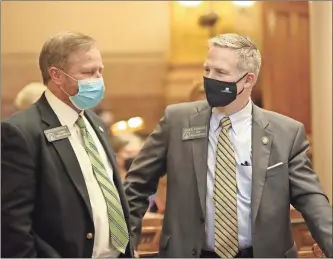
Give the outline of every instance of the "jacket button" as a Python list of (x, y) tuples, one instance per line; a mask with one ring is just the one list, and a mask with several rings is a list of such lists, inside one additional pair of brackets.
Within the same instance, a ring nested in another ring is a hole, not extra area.
[(86, 238), (90, 240), (91, 239), (93, 238), (93, 234), (92, 233), (88, 233), (86, 236)]
[(197, 250), (194, 248), (192, 251), (192, 255), (195, 256), (197, 254)]
[(205, 221), (203, 217), (201, 217), (200, 220), (201, 223), (204, 223)]

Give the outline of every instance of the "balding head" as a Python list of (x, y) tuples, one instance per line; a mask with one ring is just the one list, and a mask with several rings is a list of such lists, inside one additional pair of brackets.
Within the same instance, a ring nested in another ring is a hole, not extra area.
[(36, 102), (39, 99), (46, 89), (46, 86), (41, 83), (35, 82), (34, 82), (25, 86), (17, 95), (14, 102), (17, 109), (22, 110), (27, 108), (32, 104)]

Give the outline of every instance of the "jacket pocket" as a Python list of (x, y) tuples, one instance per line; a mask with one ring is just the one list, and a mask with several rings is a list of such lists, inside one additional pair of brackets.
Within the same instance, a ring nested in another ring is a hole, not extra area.
[(298, 258), (298, 252), (295, 242), (292, 247), (285, 253), (285, 258)]
[(266, 178), (269, 178), (274, 176), (278, 174), (283, 172), (284, 170), (288, 170), (288, 163), (286, 162), (281, 164), (280, 164), (276, 166), (274, 165), (267, 168), (269, 169), (266, 169)]

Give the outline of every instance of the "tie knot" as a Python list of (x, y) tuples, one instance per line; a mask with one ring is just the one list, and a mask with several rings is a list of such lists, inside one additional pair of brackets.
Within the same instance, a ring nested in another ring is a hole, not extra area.
[(82, 116), (79, 116), (76, 122), (76, 123), (79, 127), (80, 128), (82, 129), (86, 127), (84, 120)]
[(231, 127), (232, 126), (231, 121), (229, 117), (224, 117), (220, 122), (220, 124), (222, 128), (222, 129), (229, 130)]

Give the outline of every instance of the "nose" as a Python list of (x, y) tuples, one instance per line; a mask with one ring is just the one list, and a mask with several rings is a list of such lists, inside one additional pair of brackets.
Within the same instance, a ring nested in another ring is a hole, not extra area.
[(207, 76), (207, 78), (213, 79), (217, 79), (216, 73), (213, 72), (215, 71), (210, 71)]
[(102, 76), (102, 72), (100, 71), (96, 71), (94, 75), (94, 77), (99, 78), (103, 77)]

